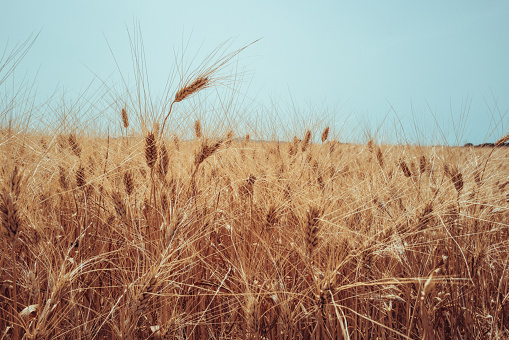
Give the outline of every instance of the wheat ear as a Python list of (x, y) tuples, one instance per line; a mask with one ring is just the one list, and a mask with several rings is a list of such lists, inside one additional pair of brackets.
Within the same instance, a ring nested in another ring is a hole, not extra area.
[(174, 102), (178, 103), (210, 85), (210, 78), (206, 76), (203, 76), (196, 78), (192, 83), (184, 85), (175, 95)]
[(121, 116), (124, 128), (127, 129), (129, 126), (129, 121), (126, 108), (123, 108), (121, 112)]
[(152, 171), (157, 160), (157, 149), (156, 140), (155, 136), (153, 132), (149, 132), (145, 138), (145, 153), (146, 163), (148, 167), (149, 167)]
[(71, 149), (76, 156), (79, 157), (80, 157), (82, 151), (81, 147), (78, 142), (75, 134), (74, 133), (70, 133), (68, 137), (68, 144), (70, 145)]
[(2, 218), (2, 224), (11, 242), (11, 259), (13, 267), (13, 291), (12, 322), (14, 327), (13, 332), (13, 339), (19, 339), (19, 327), (16, 322), (17, 310), (17, 277), (16, 256), (15, 247), (17, 243), (18, 235), (21, 225), (21, 220), (17, 204), (17, 200), (19, 196), (21, 188), (21, 182), (22, 176), (15, 165), (11, 173), (7, 183), (7, 188), (4, 187), (1, 193), (0, 210), (0, 215)]
[(311, 207), (308, 211), (307, 215), (307, 219), (305, 228), (306, 236), (306, 242), (308, 254), (309, 258), (312, 259), (312, 257), (318, 244), (319, 220), (321, 213), (320, 209), (316, 207)]
[(384, 165), (383, 154), (380, 148), (378, 146), (376, 153), (377, 160), (381, 168), (384, 168)]
[(124, 174), (123, 179), (125, 190), (128, 196), (131, 196), (134, 191), (134, 182), (132, 174), (130, 171), (126, 171)]
[(194, 124), (195, 135), (197, 139), (198, 139), (202, 138), (203, 134), (202, 133), (202, 128), (200, 120), (196, 120)]
[(328, 138), (329, 134), (329, 126), (327, 126), (323, 131), (321, 135), (321, 140), (323, 144)]
[(159, 163), (158, 170), (159, 176), (163, 179), (165, 178), (168, 172), (169, 166), (169, 155), (168, 151), (164, 142), (162, 142), (160, 147), (159, 150)]
[(311, 138), (311, 131), (309, 130), (307, 130), (302, 145), (302, 149), (301, 147), (302, 152), (306, 151), (307, 148), (310, 142)]
[(79, 188), (83, 187), (86, 183), (85, 172), (85, 170), (82, 164), (80, 164), (75, 174), (76, 182), (77, 187)]
[(400, 159), (399, 164), (402, 171), (406, 177), (411, 177), (412, 175), (412, 174), (406, 163), (403, 159)]
[(495, 145), (495, 147), (501, 146), (505, 144), (508, 140), (509, 142), (509, 133), (499, 139), (494, 145)]

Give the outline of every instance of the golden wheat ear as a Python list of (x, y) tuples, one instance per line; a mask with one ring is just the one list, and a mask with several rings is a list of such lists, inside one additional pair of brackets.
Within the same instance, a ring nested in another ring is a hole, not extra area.
[(309, 258), (312, 259), (314, 253), (318, 245), (319, 222), (319, 219), (321, 215), (321, 210), (317, 207), (310, 207), (307, 213), (307, 219), (305, 227), (305, 232), (307, 249)]
[(195, 135), (197, 139), (198, 139), (202, 138), (203, 134), (202, 133), (202, 128), (200, 120), (196, 120), (194, 124)]
[(206, 76), (196, 78), (192, 83), (185, 85), (180, 89), (179, 89), (175, 95), (174, 100), (175, 103), (181, 102), (187, 98), (203, 89), (207, 88), (210, 84), (210, 78)]
[(412, 175), (412, 174), (408, 166), (404, 160), (400, 158), (399, 165), (402, 170), (403, 174), (407, 177), (411, 177)]
[(310, 130), (307, 130), (307, 131), (304, 137), (301, 148), (302, 152), (305, 152), (307, 148), (309, 145), (312, 135)]
[(504, 144), (508, 141), (509, 141), (509, 133), (507, 134), (498, 140), (495, 144), (496, 147), (500, 146)]
[(134, 182), (132, 174), (130, 171), (126, 171), (124, 174), (123, 179), (123, 181), (126, 193), (129, 196), (131, 196), (134, 191)]
[(323, 131), (321, 135), (321, 140), (323, 144), (328, 138), (329, 134), (329, 126), (327, 126)]
[(78, 157), (82, 156), (81, 155), (82, 150), (81, 146), (80, 146), (76, 136), (74, 133), (70, 133), (68, 137), (68, 143), (71, 148), (72, 152)]
[(384, 168), (384, 163), (382, 149), (381, 151), (380, 147), (377, 147), (376, 153), (376, 157), (379, 164), (382, 169)]
[(124, 128), (127, 129), (129, 126), (129, 121), (126, 108), (123, 108), (121, 112), (121, 116)]
[(157, 160), (157, 149), (156, 138), (153, 132), (149, 132), (145, 138), (145, 157), (147, 166), (151, 169), (153, 169), (155, 164)]

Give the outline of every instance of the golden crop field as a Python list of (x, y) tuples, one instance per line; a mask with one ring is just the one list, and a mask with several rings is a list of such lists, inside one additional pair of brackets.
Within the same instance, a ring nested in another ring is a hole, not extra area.
[[(371, 140), (360, 145), (334, 141), (332, 128), (324, 126), (288, 141), (258, 141), (232, 130), (222, 135), (207, 135), (197, 119), (191, 139), (180, 139), (164, 128), (164, 120), (136, 136), (123, 133), (121, 137), (94, 137), (74, 131), (38, 134), (19, 127), (4, 128), (0, 135), (1, 173), (0, 210), (2, 229), (0, 260), (0, 338), (47, 339), (470, 339), (509, 337), (508, 223), (509, 219), (509, 149), (504, 146), (509, 136), (501, 137), (494, 147), (485, 148), (380, 144)], [(201, 74), (176, 90), (172, 106), (209, 85), (210, 74)], [(127, 107), (117, 115), (119, 129), (129, 129), (133, 109)]]

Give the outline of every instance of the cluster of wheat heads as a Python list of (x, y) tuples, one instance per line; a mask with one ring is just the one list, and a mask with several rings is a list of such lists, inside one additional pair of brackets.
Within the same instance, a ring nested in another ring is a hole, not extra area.
[[(261, 142), (234, 138), (233, 131), (220, 138), (206, 137), (197, 121), (194, 140), (167, 139), (150, 133), (131, 144), (122, 139), (94, 139), (76, 134), (45, 135), (6, 133), (1, 135), (0, 152), (2, 159), (0, 202), (2, 237), (0, 260), (0, 336), (30, 339), (63, 338), (151, 338), (162, 339), (232, 338), (297, 339), (317, 338), (383, 339), (498, 338), (507, 337), (509, 325), (508, 248), (508, 209), (509, 172), (506, 148), (498, 148), (489, 154), (486, 149), (381, 145), (371, 141), (360, 146), (330, 141), (328, 127), (316, 144), (310, 131), (290, 142)], [(125, 126), (128, 112), (123, 110), (119, 125)]]

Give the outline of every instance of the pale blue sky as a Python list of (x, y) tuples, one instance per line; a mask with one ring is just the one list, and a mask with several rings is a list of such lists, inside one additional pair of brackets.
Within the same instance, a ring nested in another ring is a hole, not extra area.
[(15, 76), (21, 77), (26, 72), (35, 79), (35, 87), (40, 97), (51, 94), (58, 85), (70, 93), (79, 93), (94, 77), (90, 69), (103, 79), (118, 80), (118, 74), (106, 40), (108, 40), (122, 70), (127, 74), (131, 71), (131, 59), (127, 30), (133, 30), (135, 22), (141, 27), (147, 62), (155, 88), (164, 81), (173, 61), (173, 50), (181, 51), (182, 42), (189, 43), (188, 54), (202, 56), (222, 42), (233, 37), (232, 49), (259, 38), (264, 38), (240, 54), (239, 66), (250, 69), (245, 80), (251, 83), (241, 91), (259, 105), (270, 109), (276, 101), (282, 116), (296, 115), (300, 120), (315, 122), (318, 115), (325, 118), (315, 129), (329, 122), (336, 131), (347, 138), (350, 127), (357, 127), (356, 133), (368, 130), (374, 131), (384, 122), (379, 139), (393, 140), (394, 127), (405, 130), (396, 137), (426, 143), (443, 143), (435, 122), (436, 117), (449, 144), (492, 141), (509, 131), (509, 1), (434, 1), (428, 2), (390, 1), (217, 1), (50, 1), (4, 1), (0, 15), (0, 48), (9, 47), (40, 31), (37, 41), (19, 66)]

